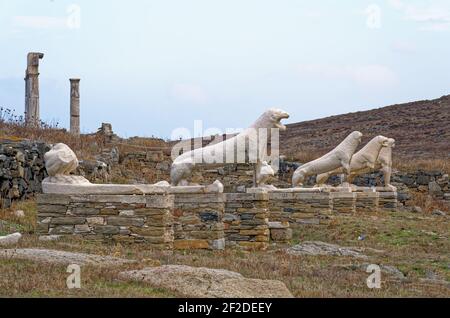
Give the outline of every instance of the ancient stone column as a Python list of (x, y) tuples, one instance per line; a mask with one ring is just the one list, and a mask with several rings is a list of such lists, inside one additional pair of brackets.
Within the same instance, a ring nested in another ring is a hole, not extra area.
[(79, 136), (80, 134), (80, 100), (79, 87), (80, 79), (70, 79), (71, 90), (70, 101), (70, 132), (75, 135)]
[(44, 53), (28, 53), (27, 58), (27, 67), (25, 75), (25, 120), (26, 124), (38, 126), (40, 120), (39, 99), (39, 60), (44, 57)]

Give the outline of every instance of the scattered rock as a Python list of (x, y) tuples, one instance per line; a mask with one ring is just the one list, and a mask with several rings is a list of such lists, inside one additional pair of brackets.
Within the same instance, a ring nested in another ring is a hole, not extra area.
[(44, 235), (39, 237), (39, 241), (56, 241), (63, 237), (64, 236), (58, 235)]
[(418, 206), (414, 206), (411, 210), (411, 212), (416, 213), (423, 213), (423, 212), (422, 208)]
[(14, 212), (14, 216), (18, 218), (24, 218), (25, 216), (25, 214), (23, 210), (17, 210)]
[(207, 298), (292, 298), (292, 295), (285, 285), (282, 281), (272, 280), (250, 279), (244, 277), (239, 273), (219, 269), (199, 268), (182, 265), (165, 265), (160, 267), (150, 268), (146, 268), (141, 270), (122, 272), (119, 275), (119, 279), (123, 280), (142, 281), (150, 284), (156, 287), (172, 290), (188, 297)]
[(355, 248), (343, 247), (333, 244), (326, 243), (317, 241), (313, 241), (309, 242), (305, 242), (291, 247), (286, 250), (287, 253), (291, 255), (318, 255), (341, 256), (347, 256), (364, 259), (368, 258), (366, 255), (362, 254)]
[(438, 216), (446, 216), (446, 213), (440, 210), (437, 209), (433, 211), (432, 214)]
[(271, 239), (275, 242), (288, 242), (292, 239), (293, 235), (293, 233), (292, 229), (288, 228), (273, 228), (271, 229), (270, 230), (270, 235)]
[(18, 243), (22, 237), (23, 236), (19, 233), (15, 233), (13, 234), (12, 234), (0, 237), (0, 246), (13, 245)]
[(39, 262), (55, 264), (61, 264), (66, 265), (70, 264), (85, 265), (93, 265), (102, 267), (119, 266), (130, 263), (133, 263), (137, 261), (113, 257), (96, 255), (90, 254), (69, 252), (63, 251), (43, 249), (8, 249), (6, 250), (0, 250), (0, 258), (21, 259), (29, 260)]
[(429, 190), (429, 194), (435, 196), (441, 196), (443, 195), (442, 190), (438, 183), (435, 181), (431, 181), (428, 186)]

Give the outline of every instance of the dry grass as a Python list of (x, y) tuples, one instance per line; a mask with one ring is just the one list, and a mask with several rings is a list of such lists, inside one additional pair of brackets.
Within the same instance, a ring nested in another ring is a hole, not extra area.
[[(312, 240), (317, 240), (341, 245), (382, 250), (382, 254), (369, 249), (363, 252), (371, 258), (367, 260), (359, 260), (347, 257), (313, 256), (288, 256), (281, 246), (271, 246), (269, 251), (248, 252), (230, 249), (223, 251), (179, 251), (172, 253), (152, 250), (144, 245), (103, 244), (96, 242), (90, 242), (69, 238), (56, 242), (39, 242), (35, 236), (28, 234), (20, 244), (21, 247), (38, 247), (113, 256), (140, 260), (137, 264), (108, 270), (88, 267), (82, 269), (82, 291), (69, 291), (65, 286), (66, 275), (64, 266), (40, 266), (35, 263), (24, 261), (0, 260), (0, 294), (4, 296), (32, 296), (85, 297), (102, 296), (121, 297), (163, 297), (178, 296), (173, 292), (156, 289), (144, 284), (119, 282), (116, 278), (117, 272), (126, 268), (140, 268), (157, 264), (182, 264), (226, 269), (239, 272), (249, 278), (275, 279), (283, 281), (296, 297), (450, 297), (450, 289), (443, 282), (450, 282), (450, 261), (449, 218), (424, 214), (379, 212), (371, 214), (342, 215), (333, 217), (328, 224), (316, 226), (303, 226), (294, 231), (294, 243)], [(366, 263), (371, 263), (396, 266), (406, 277), (403, 281), (386, 274), (382, 275), (382, 288), (378, 290), (369, 290), (365, 283), (368, 275), (361, 266)], [(438, 276), (441, 282), (423, 280), (431, 275)], [(359, 242), (358, 238), (362, 233), (366, 236), (365, 240)]]
[(428, 194), (428, 193), (416, 191), (412, 191), (410, 192), (411, 196), (411, 200), (408, 202), (410, 206), (417, 206), (422, 208), (425, 213), (429, 214), (433, 212), (433, 211), (437, 209), (439, 210), (448, 212), (449, 210), (449, 205), (442, 200), (437, 200)]
[(425, 159), (405, 160), (401, 158), (394, 158), (393, 166), (398, 170), (404, 172), (415, 172), (419, 170), (428, 171), (441, 171), (445, 173), (450, 173), (450, 159)]
[(105, 144), (104, 138), (98, 134), (76, 136), (69, 133), (66, 129), (62, 129), (58, 127), (58, 123), (48, 123), (42, 122), (37, 127), (25, 124), (24, 120), (21, 116), (17, 116), (13, 110), (0, 108), (0, 139), (13, 141), (32, 140), (32, 141), (45, 142), (50, 144), (57, 143), (64, 143), (74, 150), (80, 158), (87, 159), (93, 158), (94, 155), (100, 153)]

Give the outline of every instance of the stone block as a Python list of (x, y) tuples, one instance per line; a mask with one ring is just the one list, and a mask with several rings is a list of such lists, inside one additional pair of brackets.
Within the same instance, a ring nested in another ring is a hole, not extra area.
[(183, 250), (188, 249), (186, 250), (193, 249), (209, 249), (210, 247), (209, 242), (206, 240), (175, 240), (173, 244), (174, 249)]
[(111, 217), (107, 217), (106, 221), (108, 225), (119, 226), (133, 226), (140, 227), (144, 225), (144, 219), (142, 218), (121, 217), (116, 217), (110, 216)]
[(53, 219), (52, 217), (50, 224), (53, 225), (77, 225), (84, 224), (86, 221), (86, 219), (82, 217), (54, 217)]
[(291, 240), (292, 238), (293, 232), (292, 234), (292, 229), (288, 228), (272, 228), (270, 231), (271, 239), (276, 242), (287, 242)]
[(108, 225), (98, 225), (94, 226), (94, 232), (97, 234), (111, 235), (118, 234), (120, 233), (120, 229), (118, 226)]
[(67, 206), (70, 202), (70, 196), (66, 195), (54, 194), (41, 194), (37, 195), (37, 204), (40, 205), (40, 204), (45, 205), (60, 205)]
[(58, 205), (42, 204), (38, 204), (38, 214), (46, 213), (59, 214), (66, 214), (68, 209), (67, 205)]

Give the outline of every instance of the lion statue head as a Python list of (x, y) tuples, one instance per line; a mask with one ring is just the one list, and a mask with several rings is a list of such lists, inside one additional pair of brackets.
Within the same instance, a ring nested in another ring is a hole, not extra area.
[(281, 130), (281, 131), (285, 131), (287, 127), (280, 122), (284, 119), (288, 119), (290, 116), (288, 113), (280, 109), (273, 108), (268, 110), (262, 114), (259, 118), (251, 127), (252, 128), (277, 128)]

